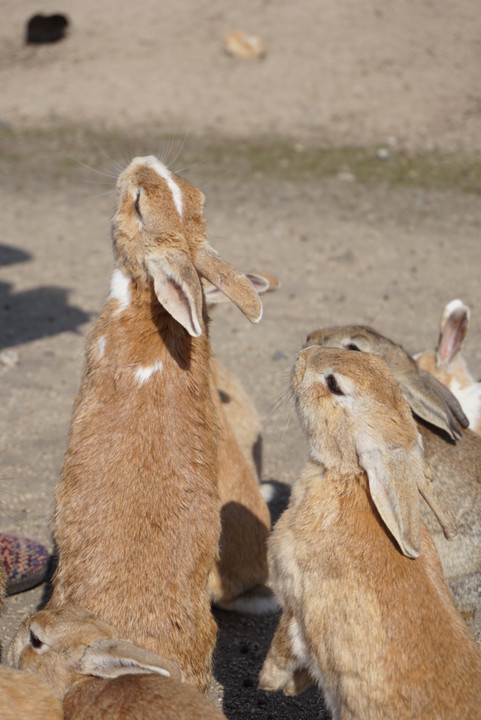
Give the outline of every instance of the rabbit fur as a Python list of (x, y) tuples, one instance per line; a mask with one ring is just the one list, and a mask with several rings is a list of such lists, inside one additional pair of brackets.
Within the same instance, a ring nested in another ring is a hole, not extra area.
[[(294, 483), (289, 506), (275, 526), (269, 544), (269, 559), (273, 585), (284, 610), (260, 675), (260, 688), (296, 695), (314, 681), (323, 690), (334, 720), (449, 720), (481, 717), (481, 654), (453, 603), (434, 544), (425, 525), (419, 519), (418, 491), (431, 484), (416, 426), (409, 409), (384, 361), (374, 355), (322, 347), (302, 349), (294, 366), (291, 385), (299, 418), (310, 443), (310, 458), (299, 479)], [(441, 521), (450, 523), (440, 511)]]
[[(260, 481), (262, 477), (262, 430), (259, 416), (256, 409), (238, 379), (213, 356), (212, 361), (212, 370), (217, 379), (217, 389), (225, 415), (235, 435), (238, 444), (249, 464), (253, 474)], [(245, 274), (259, 295), (264, 293), (276, 291), (280, 286), (279, 280), (271, 274), (264, 272), (246, 272)], [(203, 279), (203, 285), (207, 306), (211, 310), (216, 304), (226, 302), (227, 297), (209, 282)]]
[[(229, 297), (253, 323), (263, 315), (261, 301), (248, 279), (221, 259), (207, 242), (203, 215), (204, 194), (185, 180), (172, 174), (156, 157), (135, 158), (117, 180), (118, 201), (112, 229), (115, 265), (108, 299), (89, 336), (81, 386), (75, 403), (61, 479), (55, 493), (54, 533), (59, 555), (50, 608), (71, 602), (84, 607), (116, 627), (122, 636), (143, 647), (176, 659), (188, 682), (205, 691), (209, 684), (216, 627), (210, 608), (209, 575), (218, 575), (218, 544), (221, 528), (218, 476), (218, 449), (221, 430), (214, 397), (207, 313), (200, 278), (204, 277)], [(266, 574), (264, 545), (258, 551)], [(221, 579), (230, 591), (230, 576)]]
[(305, 345), (321, 345), (325, 347), (351, 348), (377, 355), (384, 359), (416, 417), (423, 442), (426, 459), (431, 468), (435, 485), (455, 519), (458, 534), (451, 542), (446, 543), (439, 526), (426, 506), (422, 504), (422, 517), (434, 539), (443, 567), (445, 576), (449, 583), (459, 607), (472, 614), (473, 600), (481, 614), (481, 600), (472, 597), (466, 598), (464, 585), (472, 579), (476, 583), (476, 577), (481, 578), (481, 439), (470, 430), (459, 427), (454, 431), (456, 419), (447, 402), (452, 403), (445, 395), (439, 396), (438, 392), (443, 386), (437, 382), (433, 385), (431, 376), (416, 365), (414, 361), (402, 347), (386, 338), (371, 328), (363, 326), (329, 327), (309, 333)]
[(33, 673), (7, 667), (0, 666), (0, 720), (61, 720), (64, 716), (61, 702), (52, 688), (40, 677)]
[(184, 682), (179, 668), (174, 662), (119, 638), (116, 630), (84, 609), (71, 605), (58, 608), (40, 611), (27, 618), (21, 625), (9, 648), (8, 659), (11, 664), (29, 671), (30, 676), (49, 684), (58, 701), (62, 701), (65, 720), (96, 720), (101, 717), (107, 720), (126, 720), (187, 719), (204, 720), (225, 716), (194, 688)]
[(448, 303), (444, 309), (441, 319), (440, 332), (436, 348), (419, 353), (414, 356), (418, 366), (429, 372), (451, 390), (460, 403), (469, 420), (469, 429), (481, 436), (481, 383), (475, 381), (461, 352), (468, 331), (470, 316), (470, 308), (460, 300), (456, 299)]
[[(267, 587), (268, 571), (266, 551), (268, 534), (270, 529), (270, 514), (259, 485), (262, 468), (262, 439), (260, 421), (257, 412), (237, 378), (212, 355), (211, 362), (212, 392), (220, 429), (218, 448), (218, 479), (222, 525), (219, 554), (219, 558), (210, 577), (209, 590), (212, 601), (223, 609), (262, 613), (278, 610), (278, 604), (271, 590)], [(258, 294), (274, 291), (279, 285), (278, 279), (268, 273), (245, 273)], [(202, 283), (208, 308), (226, 300), (226, 296), (204, 279)]]

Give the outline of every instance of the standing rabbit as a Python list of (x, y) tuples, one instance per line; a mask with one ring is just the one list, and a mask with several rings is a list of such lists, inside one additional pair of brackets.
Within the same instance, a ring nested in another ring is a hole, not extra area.
[[(169, 659), (136, 646), (132, 642), (118, 638), (117, 630), (79, 606), (67, 605), (56, 609), (42, 610), (28, 617), (21, 625), (8, 651), (8, 661), (15, 667), (28, 671), (29, 676), (49, 685), (57, 700), (63, 701), (64, 720), (158, 720), (211, 720), (224, 718), (223, 714), (196, 690), (184, 682), (179, 667)], [(19, 688), (23, 680), (18, 677)]]
[[(207, 313), (200, 278), (204, 277), (232, 300), (252, 322), (259, 322), (263, 310), (259, 297), (246, 277), (224, 262), (207, 242), (203, 215), (204, 195), (185, 180), (172, 174), (156, 157), (136, 157), (120, 175), (117, 183), (118, 201), (112, 232), (116, 264), (107, 301), (91, 332), (80, 390), (76, 399), (62, 475), (55, 494), (54, 533), (59, 555), (50, 608), (70, 602), (83, 606), (116, 627), (123, 636), (148, 649), (174, 658), (188, 681), (204, 691), (209, 684), (216, 627), (210, 608), (209, 575), (214, 572), (220, 533), (220, 507), (218, 483), (218, 447), (220, 427), (214, 400)], [(265, 558), (265, 546), (256, 549)]]
[(419, 515), (419, 491), (429, 500), (448, 536), (454, 532), (450, 519), (432, 489), (415, 422), (385, 362), (376, 356), (332, 348), (310, 347), (300, 352), (294, 367), (291, 385), (299, 418), (310, 443), (310, 460), (293, 487), (289, 506), (276, 525), (268, 547), (273, 584), (284, 611), (260, 675), (260, 688), (297, 694), (314, 681), (322, 688), (334, 720), (449, 720), (481, 718), (481, 654), (452, 601), (433, 542)]
[[(445, 575), (460, 607), (466, 608), (471, 606), (472, 598), (465, 598), (465, 580), (481, 577), (481, 439), (471, 431), (457, 425), (460, 419), (465, 427), (468, 423), (453, 395), (435, 378), (418, 366), (403, 348), (369, 327), (355, 326), (330, 327), (309, 333), (305, 346), (314, 345), (348, 349), (375, 354), (386, 362), (404, 397), (415, 414), (423, 441), (425, 454), (432, 471), (435, 484), (455, 519), (458, 532), (457, 537), (450, 543), (445, 542), (439, 527), (428, 510), (422, 505), (422, 516), (436, 544), (442, 563)], [(481, 601), (477, 601), (478, 611), (481, 612)]]
[(470, 315), (469, 307), (464, 304), (459, 299), (455, 299), (446, 305), (441, 320), (440, 333), (436, 349), (427, 350), (414, 356), (418, 366), (429, 372), (448, 388), (457, 398), (469, 420), (469, 426), (476, 434), (481, 435), (481, 383), (474, 380), (462, 355), (461, 350), (468, 331)]

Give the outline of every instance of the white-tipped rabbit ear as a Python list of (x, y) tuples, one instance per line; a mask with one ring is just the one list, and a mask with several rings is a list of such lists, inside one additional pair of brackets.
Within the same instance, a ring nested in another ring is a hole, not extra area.
[(145, 266), (154, 283), (154, 291), (160, 303), (169, 313), (175, 319), (194, 337), (199, 337), (203, 332), (201, 320), (202, 316), (202, 291), (197, 271), (187, 255), (181, 251), (171, 249), (148, 256), (145, 261)]
[(262, 304), (256, 291), (245, 275), (236, 270), (219, 256), (217, 252), (208, 245), (203, 245), (197, 252), (194, 263), (198, 272), (237, 306), (251, 322), (255, 323), (259, 322), (262, 316)]
[(423, 468), (418, 449), (414, 449), (409, 452), (399, 446), (386, 448), (374, 448), (357, 453), (360, 463), (367, 473), (371, 497), (383, 521), (395, 539), (404, 555), (410, 558), (418, 558), (420, 551), (420, 518), (419, 499), (417, 483), (415, 479), (417, 474)]
[(138, 647), (131, 642), (126, 640), (106, 638), (101, 638), (86, 648), (81, 658), (75, 667), (76, 671), (83, 675), (91, 675), (107, 679), (129, 674), (160, 674), (166, 677), (171, 677), (179, 680), (183, 680), (182, 674), (175, 662), (157, 654)]
[(455, 299), (446, 305), (441, 322), (441, 328), (437, 351), (437, 358), (439, 363), (443, 365), (449, 365), (455, 356), (460, 350), (467, 334), (469, 323), (470, 312), (469, 307), (463, 304), (461, 300)]

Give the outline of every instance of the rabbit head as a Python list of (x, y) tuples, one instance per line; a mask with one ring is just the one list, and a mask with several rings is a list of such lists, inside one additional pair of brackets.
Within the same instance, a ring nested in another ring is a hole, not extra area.
[(345, 477), (366, 473), (372, 500), (380, 516), (406, 556), (417, 557), (419, 553), (420, 516), (418, 490), (423, 495), (437, 516), (447, 536), (454, 536), (455, 530), (451, 517), (434, 493), (431, 486), (431, 474), (425, 462), (419, 435), (410, 410), (385, 362), (376, 355), (312, 346), (301, 351), (294, 366), (291, 383), (299, 418), (309, 438), (312, 460)]
[(119, 639), (114, 628), (83, 608), (72, 605), (67, 605), (58, 608), (42, 610), (26, 618), (20, 626), (8, 650), (7, 659), (10, 666), (37, 673), (54, 688), (59, 697), (63, 697), (67, 690), (83, 676), (90, 675), (105, 678), (113, 678), (128, 674), (159, 674), (181, 680), (182, 675), (176, 663), (155, 653), (143, 649), (126, 640)]
[(435, 378), (418, 366), (410, 355), (399, 345), (378, 333), (370, 327), (355, 326), (333, 327), (314, 331), (307, 336), (305, 346), (319, 345), (369, 353), (379, 356), (386, 362), (404, 397), (415, 414), (422, 419), (446, 432), (451, 439), (458, 439), (460, 435), (458, 423), (463, 427), (467, 427), (469, 422), (458, 401), (450, 391)]
[(119, 270), (128, 275), (140, 286), (152, 286), (160, 304), (195, 338), (202, 334), (203, 295), (199, 276), (203, 277), (223, 293), (253, 322), (258, 322), (262, 315), (262, 306), (258, 296), (248, 279), (220, 258), (216, 251), (207, 242), (203, 215), (204, 195), (187, 181), (175, 175), (154, 156), (136, 157), (120, 175), (117, 182), (118, 203), (112, 226), (113, 246)]

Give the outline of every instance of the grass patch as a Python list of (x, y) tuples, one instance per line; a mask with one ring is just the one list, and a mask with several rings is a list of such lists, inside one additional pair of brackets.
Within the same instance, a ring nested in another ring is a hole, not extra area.
[(481, 160), (465, 158), (456, 154), (442, 154), (434, 152), (405, 153), (396, 149), (345, 147), (320, 147), (313, 145), (302, 145), (294, 140), (281, 137), (259, 137), (251, 139), (241, 139), (213, 136), (196, 137), (187, 139), (164, 134), (160, 128), (151, 127), (131, 133), (90, 129), (85, 127), (64, 126), (49, 130), (12, 130), (0, 127), (0, 160), (4, 175), (9, 176), (17, 170), (43, 182), (79, 178), (81, 165), (85, 164), (94, 170), (115, 173), (115, 167), (125, 166), (131, 157), (139, 154), (162, 153), (163, 148), (168, 150), (167, 159), (171, 159), (178, 153), (174, 168), (196, 168), (184, 173), (198, 181), (220, 175), (225, 172), (234, 173), (244, 181), (253, 175), (294, 181), (326, 178), (339, 176), (365, 184), (384, 184), (390, 187), (416, 187), (435, 190), (455, 190), (468, 193), (481, 193)]

